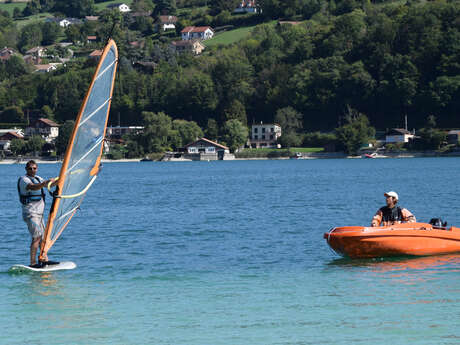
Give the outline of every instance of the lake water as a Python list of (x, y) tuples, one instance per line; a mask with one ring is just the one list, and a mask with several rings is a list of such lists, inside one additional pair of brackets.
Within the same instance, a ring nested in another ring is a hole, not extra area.
[[(330, 251), (322, 235), (335, 225), (368, 225), (376, 210), (385, 203), (383, 192), (394, 190), (400, 194), (400, 204), (410, 210), (421, 222), (437, 216), (455, 225), (460, 226), (460, 158), (420, 158), (421, 159), (239, 161), (160, 163), (107, 163), (76, 216), (50, 252), (50, 259), (75, 261), (78, 266), (76, 270), (37, 274), (7, 274), (10, 265), (28, 262), (29, 234), (21, 218), (16, 188), (17, 177), (24, 173), (24, 165), (0, 165), (2, 200), (0, 215), (2, 241), (0, 245), (0, 344), (129, 344), (244, 345), (358, 344), (460, 344), (460, 255), (355, 261), (339, 258)], [(59, 164), (40, 164), (38, 175), (47, 178), (58, 175)]]

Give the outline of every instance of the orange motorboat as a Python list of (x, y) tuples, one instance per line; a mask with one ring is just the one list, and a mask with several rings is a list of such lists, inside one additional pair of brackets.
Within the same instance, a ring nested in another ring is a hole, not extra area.
[(460, 228), (451, 226), (449, 229), (445, 224), (433, 225), (429, 223), (404, 223), (387, 226), (377, 227), (350, 226), (334, 228), (323, 235), (330, 247), (338, 254), (352, 258), (367, 258), (410, 255), (408, 256), (417, 256), (441, 254), (460, 252)]

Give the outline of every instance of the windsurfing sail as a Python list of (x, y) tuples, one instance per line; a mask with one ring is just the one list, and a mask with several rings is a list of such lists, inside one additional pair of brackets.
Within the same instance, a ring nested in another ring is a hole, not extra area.
[(40, 261), (45, 258), (48, 251), (62, 233), (81, 204), (87, 191), (96, 179), (99, 170), (111, 101), (118, 59), (117, 46), (113, 40), (109, 40), (103, 52), (88, 90), (76, 119), (63, 161), (45, 230), (44, 239), (41, 244)]

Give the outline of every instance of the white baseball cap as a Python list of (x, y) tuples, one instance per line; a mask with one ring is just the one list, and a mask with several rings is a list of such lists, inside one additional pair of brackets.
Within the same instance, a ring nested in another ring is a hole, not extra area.
[(392, 197), (393, 197), (397, 200), (399, 200), (398, 194), (395, 192), (393, 191), (389, 191), (391, 192), (384, 193), (384, 196), (389, 197), (387, 196)]

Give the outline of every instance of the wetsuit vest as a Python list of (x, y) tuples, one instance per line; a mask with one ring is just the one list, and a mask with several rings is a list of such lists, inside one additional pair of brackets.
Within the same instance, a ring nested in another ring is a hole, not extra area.
[(387, 206), (385, 206), (379, 209), (382, 213), (382, 222), (387, 222), (385, 223), (392, 222), (401, 222), (403, 218), (402, 213), (402, 209), (398, 206), (392, 207), (394, 208), (390, 208)]
[[(39, 190), (29, 190), (26, 195), (22, 194), (21, 195), (20, 184), (21, 178), (19, 178), (17, 183), (17, 187), (20, 201), (23, 205), (25, 205), (31, 202), (34, 202), (42, 200), (45, 201), (45, 193), (43, 189), (43, 188)], [(41, 183), (40, 179), (36, 177), (26, 176), (34, 183)]]

